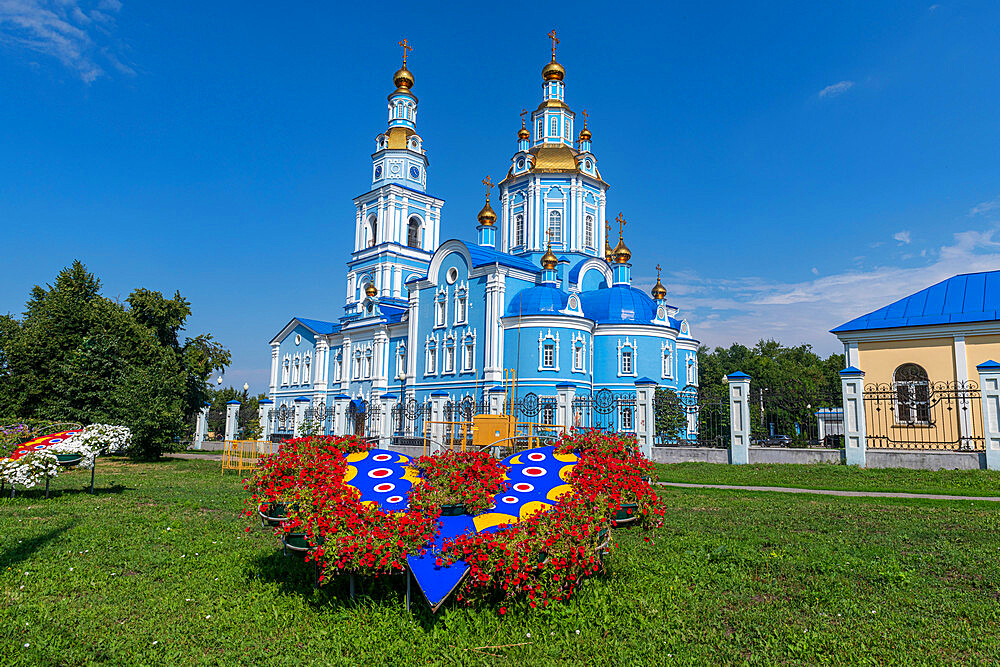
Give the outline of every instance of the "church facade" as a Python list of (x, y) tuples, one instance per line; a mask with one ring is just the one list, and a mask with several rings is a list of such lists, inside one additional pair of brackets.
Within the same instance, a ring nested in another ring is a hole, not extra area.
[[(354, 199), (354, 246), (346, 268), (346, 297), (342, 311), (316, 314), (324, 318), (294, 317), (271, 339), (271, 375), (265, 432), (269, 435), (298, 430), (305, 414), (318, 419), (326, 432), (367, 428), (367, 435), (391, 435), (414, 429), (402, 416), (431, 415), (431, 404), (476, 405), (476, 409), (510, 409), (516, 400), (528, 421), (575, 426), (598, 425), (587, 412), (596, 396), (635, 396), (637, 385), (681, 389), (697, 384), (697, 342), (658, 278), (650, 294), (631, 286), (631, 253), (624, 240), (625, 221), (619, 214), (617, 239), (608, 237), (607, 184), (600, 171), (585, 113), (582, 124), (566, 102), (565, 69), (553, 57), (542, 70), (542, 101), (526, 120), (524, 112), (505, 179), (496, 184), (498, 213), (491, 204), (491, 179), (486, 179), (486, 202), (477, 217), (476, 240), (441, 239), (442, 199), (428, 193), (428, 154), (417, 128), (417, 101), (404, 47), (403, 67), (392, 77), (395, 89), (388, 97), (388, 128), (377, 136), (370, 164), (370, 191)], [(634, 415), (622, 410), (606, 419), (603, 425), (627, 432), (636, 428)], [(383, 416), (364, 427), (353, 422), (363, 412)], [(516, 394), (508, 381), (516, 374)]]

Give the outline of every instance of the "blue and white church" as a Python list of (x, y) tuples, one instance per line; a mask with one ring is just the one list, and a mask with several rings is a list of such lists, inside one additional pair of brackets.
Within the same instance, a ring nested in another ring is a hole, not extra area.
[(262, 424), (268, 437), (299, 430), (306, 416), (319, 419), (325, 432), (358, 432), (385, 437), (412, 434), (422, 417), (454, 415), (441, 406), (472, 405), (477, 410), (523, 410), (522, 418), (543, 423), (585, 427), (603, 424), (625, 432), (637, 429), (635, 411), (622, 409), (609, 416), (593, 416), (597, 396), (635, 396), (640, 388), (697, 386), (697, 342), (658, 278), (649, 294), (631, 285), (631, 253), (624, 240), (625, 219), (618, 215), (618, 238), (612, 240), (606, 220), (608, 184), (601, 173), (585, 111), (582, 125), (566, 101), (565, 68), (552, 57), (542, 70), (542, 99), (526, 123), (524, 111), (506, 176), (496, 186), (499, 215), (490, 204), (491, 180), (486, 178), (486, 202), (477, 215), (475, 241), (441, 238), (443, 199), (428, 193), (429, 156), (417, 124), (418, 101), (404, 46), (403, 66), (392, 76), (395, 89), (388, 97), (388, 127), (376, 137), (370, 167), (371, 189), (354, 199), (353, 250), (346, 267), (346, 297), (342, 310), (293, 317), (271, 340), (270, 398)]

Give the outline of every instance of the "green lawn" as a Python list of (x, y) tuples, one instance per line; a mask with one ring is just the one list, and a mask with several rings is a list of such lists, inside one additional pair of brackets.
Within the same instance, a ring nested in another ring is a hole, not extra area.
[(982, 663), (1000, 659), (1000, 506), (992, 502), (896, 500), (678, 489), (663, 490), (669, 511), (655, 544), (645, 544), (634, 533), (618, 532), (622, 546), (609, 560), (609, 572), (591, 580), (571, 603), (541, 612), (518, 606), (501, 619), (492, 608), (470, 610), (446, 605), (435, 618), (421, 605), (412, 616), (403, 611), (401, 582), (381, 579), (369, 595), (350, 602), (343, 582), (314, 592), (308, 571), (299, 560), (281, 557), (273, 537), (257, 528), (248, 533), (237, 517), (244, 494), (237, 476), (220, 477), (218, 462), (172, 460), (146, 465), (101, 461), (95, 497), (78, 492), (90, 478), (81, 471), (58, 478), (49, 501), (37, 495), (0, 500), (0, 665), (108, 662), (119, 664), (413, 664), (417, 663), (550, 664), (557, 661), (592, 664), (847, 663)]
[(738, 465), (692, 462), (676, 464), (656, 464), (660, 481), (712, 484), (789, 487), (816, 489), (901, 492), (982, 496), (1000, 496), (1000, 471), (972, 470), (945, 470), (935, 471), (900, 469), (863, 469), (853, 466), (826, 464), (801, 465), (795, 464), (766, 464)]

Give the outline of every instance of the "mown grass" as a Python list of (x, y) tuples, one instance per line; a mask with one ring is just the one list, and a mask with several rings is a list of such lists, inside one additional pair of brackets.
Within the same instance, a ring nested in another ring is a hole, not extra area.
[(482, 664), (715, 664), (910, 663), (987, 662), (1000, 659), (1000, 640), (995, 629), (1000, 616), (1000, 506), (988, 502), (895, 500), (681, 489), (663, 490), (668, 519), (651, 546), (629, 531), (616, 533), (622, 546), (609, 560), (607, 573), (591, 580), (571, 603), (540, 612), (517, 604), (502, 618), (493, 607), (469, 610), (448, 604), (434, 617), (420, 604), (411, 616), (403, 610), (403, 582), (383, 579), (355, 601), (349, 600), (344, 581), (313, 591), (310, 571), (300, 561), (280, 555), (273, 537), (257, 528), (247, 534), (238, 516), (244, 495), (236, 476), (219, 477), (218, 462), (170, 460), (153, 465), (101, 461), (96, 496), (79, 492), (86, 481), (82, 472), (59, 477), (48, 501), (36, 495), (0, 500), (0, 664), (391, 664), (439, 663)]
[(695, 462), (673, 464), (657, 464), (658, 478), (662, 481), (691, 483), (786, 487), (837, 490), (898, 492), (980, 496), (1000, 496), (1000, 471), (976, 470), (916, 470), (896, 468), (886, 469), (867, 469), (839, 464), (765, 464), (737, 465)]

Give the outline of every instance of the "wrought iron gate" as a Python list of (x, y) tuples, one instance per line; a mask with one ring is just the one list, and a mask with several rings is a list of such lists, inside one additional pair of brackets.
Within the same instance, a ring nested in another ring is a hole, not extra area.
[(886, 449), (890, 448), (909, 449), (980, 451), (985, 450), (985, 440), (982, 430), (982, 405), (980, 388), (975, 381), (955, 382), (931, 382), (924, 377), (887, 383), (867, 384), (864, 391), (864, 397), (868, 448)]
[(367, 401), (356, 398), (349, 403), (346, 412), (346, 435), (356, 435), (363, 438), (380, 437), (381, 404), (377, 401)]
[(693, 385), (689, 385), (678, 391), (659, 387), (654, 394), (654, 446), (690, 446), (720, 448), (729, 448), (731, 435), (729, 398), (727, 392), (718, 388), (701, 389)]
[(634, 393), (617, 393), (605, 388), (593, 394), (578, 396), (573, 399), (572, 404), (573, 422), (572, 426), (576, 428), (593, 429), (614, 432), (635, 433), (635, 423), (636, 397)]
[(273, 408), (268, 411), (268, 417), (271, 427), (271, 436), (270, 438), (272, 442), (279, 442), (293, 437), (295, 416), (293, 407), (284, 404), (275, 409)]

